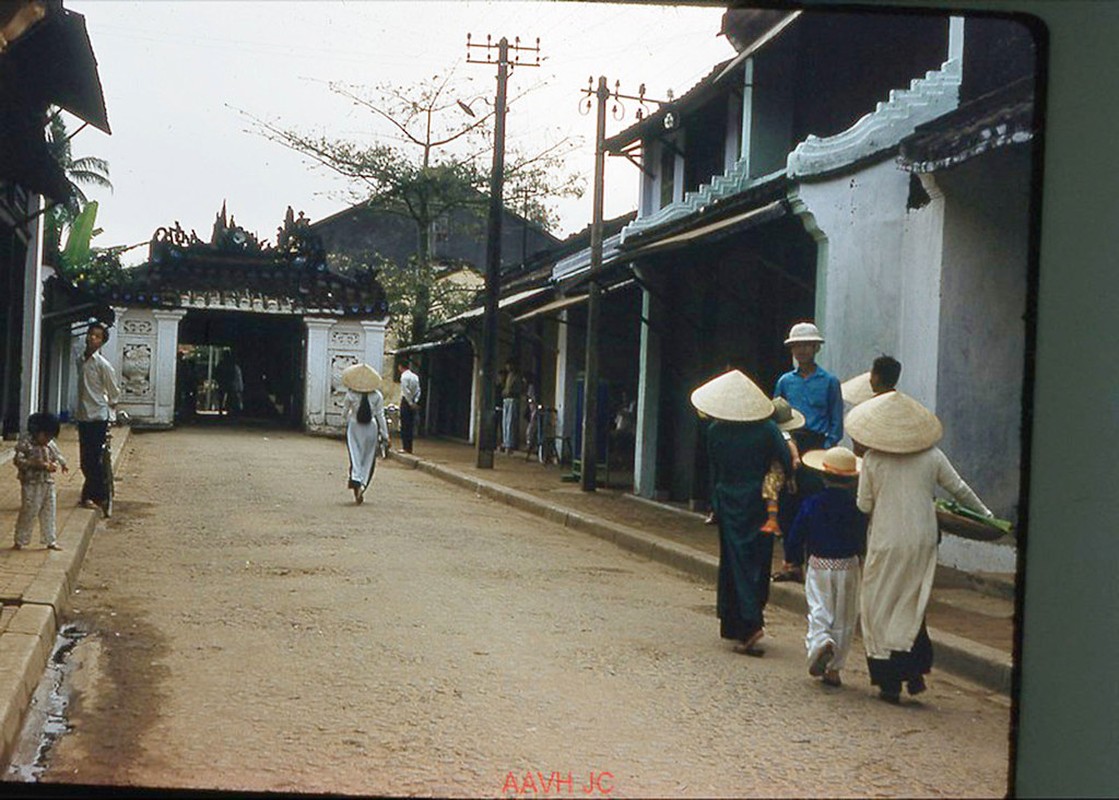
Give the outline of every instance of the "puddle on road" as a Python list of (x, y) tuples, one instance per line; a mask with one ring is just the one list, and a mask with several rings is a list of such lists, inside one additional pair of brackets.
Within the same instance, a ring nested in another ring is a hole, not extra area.
[(75, 624), (67, 624), (60, 629), (42, 678), (34, 693), (20, 737), (15, 746), (12, 759), (2, 780), (8, 782), (36, 783), (46, 769), (52, 747), (72, 729), (65, 714), (70, 704), (71, 690), (69, 677), (72, 669), (70, 658), (74, 649), (88, 633)]

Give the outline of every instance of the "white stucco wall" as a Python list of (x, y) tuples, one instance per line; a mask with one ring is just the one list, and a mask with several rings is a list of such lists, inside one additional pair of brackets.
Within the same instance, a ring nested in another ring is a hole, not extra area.
[[(817, 317), (824, 321), (825, 344), (819, 362), (842, 380), (868, 369), (873, 358), (883, 352), (895, 355), (904, 366), (899, 387), (938, 413), (946, 428), (941, 445), (963, 476), (1000, 517), (1014, 518), (1018, 493), (1026, 265), (1028, 238), (1028, 171), (1024, 160), (988, 159), (921, 182), (931, 200), (919, 209), (907, 209), (910, 176), (892, 160), (876, 163), (852, 175), (799, 185), (790, 196), (809, 229), (821, 239)], [(941, 562), (965, 570), (1010, 573), (1016, 568), (1013, 544), (980, 543), (946, 536), (940, 551)]]
[(899, 389), (919, 399), (935, 412), (939, 347), (934, 346), (939, 336), (940, 302), (944, 229), (944, 198), (932, 179), (919, 179), (922, 187), (929, 196), (929, 202), (920, 208), (908, 210), (904, 218), (901, 260), (903, 274), (902, 278), (901, 303), (897, 344), (892, 351), (885, 351), (902, 362), (902, 372)]
[[(891, 160), (871, 166), (855, 174), (801, 185), (794, 190), (794, 206), (810, 217), (825, 242), (817, 268), (818, 281), (817, 318), (824, 321), (825, 344), (818, 361), (842, 380), (869, 369), (872, 359), (882, 353), (898, 353), (901, 330), (902, 294), (906, 279), (903, 266), (908, 178)], [(935, 349), (935, 339), (927, 345)]]
[(1016, 519), (1020, 478), (1022, 395), (1025, 352), (1025, 322), (1028, 257), (1030, 174), (1029, 148), (1019, 146), (977, 158), (935, 175), (946, 200), (937, 410), (946, 428), (942, 446), (962, 475), (998, 516)]

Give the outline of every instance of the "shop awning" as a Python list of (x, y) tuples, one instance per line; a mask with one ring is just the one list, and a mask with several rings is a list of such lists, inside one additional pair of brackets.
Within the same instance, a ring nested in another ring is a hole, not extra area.
[(671, 247), (685, 245), (700, 239), (737, 233), (752, 227), (780, 218), (788, 212), (787, 203), (783, 200), (776, 200), (761, 207), (738, 213), (724, 219), (681, 232), (636, 248), (626, 254), (630, 257), (636, 257)]
[[(522, 302), (531, 298), (552, 290), (552, 286), (544, 286), (518, 292), (500, 299), (498, 303), (498, 309), (504, 309)], [(455, 322), (460, 322), (475, 318), (479, 318), (483, 316), (485, 310), (484, 306), (479, 306), (461, 313), (440, 324), (444, 325)]]
[[(550, 302), (519, 316), (515, 317), (513, 321), (518, 323), (547, 315), (586, 302), (588, 294), (581, 294), (563, 298)], [(636, 284), (632, 278), (604, 289), (603, 294), (605, 295)]]
[(390, 355), (402, 355), (428, 351), (460, 343), (467, 341), (458, 335), (435, 341), (419, 343), (387, 352)]
[(94, 55), (83, 15), (63, 9), (47, 14), (42, 20), (31, 25), (0, 55), (0, 72), (8, 90), (14, 89), (22, 101), (30, 105), (58, 105), (106, 133), (111, 133)]

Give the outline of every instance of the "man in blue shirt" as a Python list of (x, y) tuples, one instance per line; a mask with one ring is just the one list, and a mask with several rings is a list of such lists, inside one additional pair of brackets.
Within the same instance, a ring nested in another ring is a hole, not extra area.
[[(835, 447), (843, 436), (843, 399), (839, 380), (814, 362), (824, 340), (815, 324), (806, 321), (793, 325), (785, 342), (797, 364), (796, 368), (781, 375), (777, 382), (774, 397), (781, 397), (805, 416), (805, 426), (791, 434), (798, 453)], [(783, 530), (788, 530), (796, 516), (801, 499), (823, 488), (818, 476), (798, 467), (795, 471), (797, 493), (783, 495), (780, 502), (780, 525)], [(803, 569), (786, 561), (783, 571), (773, 577), (778, 581), (803, 580)], [(795, 465), (800, 458), (794, 458)]]
[(784, 398), (805, 416), (806, 424), (796, 439), (802, 453), (807, 449), (826, 449), (837, 445), (843, 436), (843, 402), (839, 380), (814, 362), (824, 340), (814, 324), (805, 322), (794, 325), (785, 341), (797, 363), (797, 368), (781, 375), (777, 382), (774, 396)]

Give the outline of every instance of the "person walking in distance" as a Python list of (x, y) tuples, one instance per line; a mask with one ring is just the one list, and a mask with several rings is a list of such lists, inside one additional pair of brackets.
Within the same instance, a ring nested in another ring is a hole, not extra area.
[(400, 420), (402, 448), (405, 453), (411, 454), (413, 450), (413, 444), (415, 417), (419, 405), (421, 392), (419, 377), (410, 367), (410, 362), (406, 359), (396, 361), (399, 373), (401, 388)]
[[(796, 367), (780, 376), (776, 384), (774, 397), (783, 398), (805, 417), (805, 425), (791, 434), (798, 454), (812, 450), (832, 448), (843, 438), (843, 400), (839, 380), (816, 363), (816, 357), (825, 341), (816, 325), (809, 322), (793, 324), (785, 343), (796, 363)], [(788, 530), (796, 516), (802, 499), (824, 488), (819, 474), (800, 466), (795, 473), (796, 493), (789, 492), (783, 495), (780, 504), (780, 528)], [(778, 581), (804, 581), (803, 570), (786, 560), (783, 570), (773, 578)]]
[(516, 449), (517, 440), (520, 399), (524, 388), (522, 376), (516, 364), (511, 360), (506, 362), (506, 374), (502, 390), (503, 413), (502, 420), (502, 452), (511, 453)]
[(100, 507), (104, 516), (109, 517), (108, 494), (102, 460), (102, 451), (105, 444), (108, 428), (121, 394), (115, 371), (110, 363), (99, 352), (110, 336), (106, 324), (96, 321), (89, 324), (86, 336), (86, 347), (78, 368), (78, 402), (75, 414), (79, 435), (80, 465), (84, 478), (79, 504), (85, 508)]
[(346, 389), (343, 405), (343, 417), (347, 425), (346, 436), (349, 459), (349, 473), (348, 486), (353, 491), (355, 503), (359, 505), (363, 503), (364, 495), (374, 473), (379, 441), (383, 439), (388, 446), (390, 439), (384, 415), (384, 402), (382, 394), (379, 390), (382, 382), (381, 376), (369, 364), (359, 363), (346, 368), (341, 374), (341, 380)]

